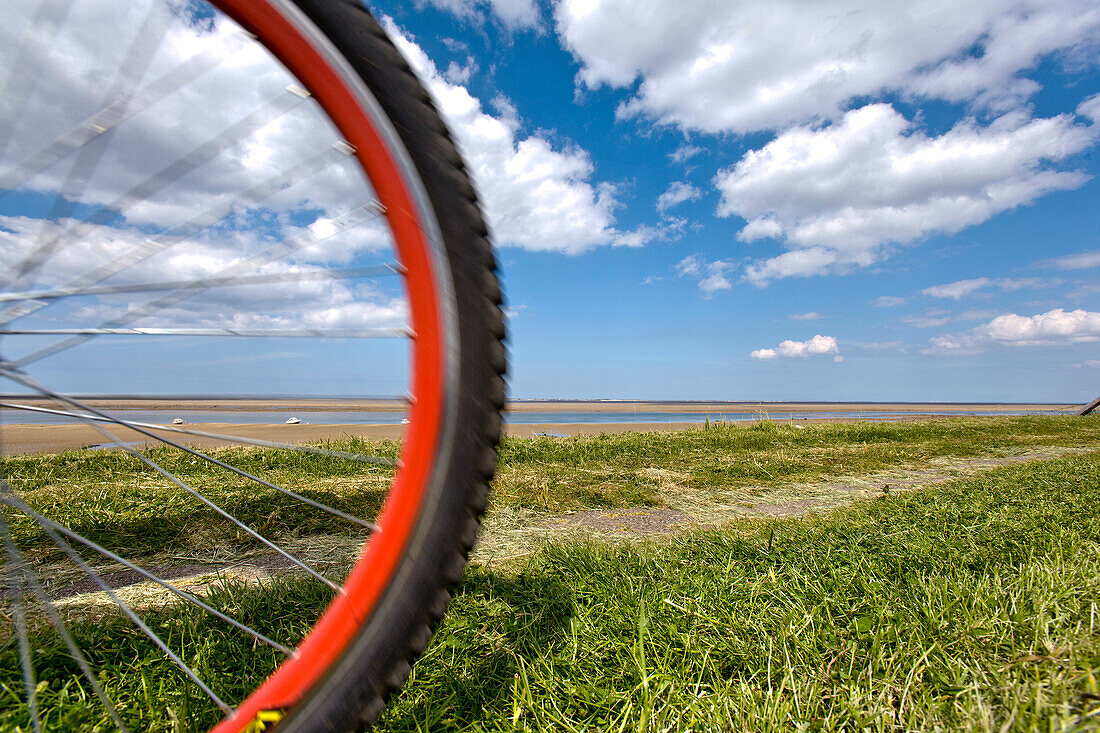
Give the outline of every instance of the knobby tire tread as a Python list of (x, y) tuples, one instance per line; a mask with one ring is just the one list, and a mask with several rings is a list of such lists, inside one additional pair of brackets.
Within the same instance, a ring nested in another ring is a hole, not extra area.
[[(279, 730), (314, 733), (356, 730), (369, 726), (408, 676), (413, 661), (422, 652), (443, 615), (462, 575), (487, 503), (489, 484), (494, 475), (505, 396), (505, 327), (496, 262), (475, 191), (460, 154), (433, 101), (382, 27), (364, 7), (353, 0), (293, 0), (340, 50), (364, 80), (400, 136), (425, 187), (439, 223), (452, 275), (459, 321), (461, 377), (456, 434), (446, 491), (441, 495), (434, 516), (422, 518), (417, 531), (421, 541), (419, 557), (404, 559), (383, 601), (343, 657), (279, 726)], [(379, 626), (387, 627), (388, 636), (379, 640)]]

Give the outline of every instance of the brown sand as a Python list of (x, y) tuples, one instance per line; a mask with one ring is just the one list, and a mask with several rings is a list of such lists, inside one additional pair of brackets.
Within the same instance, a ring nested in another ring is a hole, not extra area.
[[(408, 407), (404, 401), (390, 400), (306, 399), (250, 399), (143, 399), (139, 398), (113, 399), (81, 398), (81, 402), (99, 410), (126, 410), (130, 409), (164, 411), (221, 411), (280, 412), (289, 410), (336, 411), (366, 411), (401, 412)], [(11, 398), (4, 401), (51, 409), (59, 409), (58, 403), (47, 399)]]
[[(913, 413), (986, 411), (991, 410), (1067, 411), (1079, 408), (1079, 404), (1051, 403), (930, 403), (826, 402), (766, 402), (752, 401), (730, 402), (623, 401), (593, 400), (511, 400), (506, 408), (512, 412), (578, 412), (601, 413), (666, 412), (710, 413), (757, 412), (777, 417), (794, 412), (909, 412)], [(231, 399), (104, 399), (88, 398), (81, 401), (95, 408), (105, 410), (131, 409), (177, 411), (267, 411), (280, 412), (288, 410), (339, 411), (405, 411), (406, 402), (396, 400), (338, 399), (267, 399), (253, 398)], [(56, 403), (43, 399), (11, 398), (22, 404), (57, 409)]]
[[(207, 432), (291, 444), (359, 437), (374, 439), (401, 439), (406, 427), (401, 425), (250, 424), (204, 423), (180, 427)], [(52, 453), (107, 444), (108, 440), (91, 426), (78, 424), (62, 425), (16, 425), (0, 426), (0, 456)], [(505, 426), (507, 435), (526, 437), (542, 435), (557, 436), (594, 435), (632, 432), (675, 431), (702, 427), (698, 422), (630, 423), (519, 424)], [(164, 436), (185, 444), (202, 448), (231, 445), (229, 441), (186, 435), (165, 431)], [(111, 427), (112, 431), (124, 442), (140, 445), (150, 441), (146, 436), (125, 428)], [(797, 424), (835, 422), (861, 422), (856, 418), (823, 416), (797, 420)], [(900, 419), (921, 419), (929, 416), (913, 414)]]
[[(829, 415), (838, 412), (886, 412), (905, 413), (908, 418), (926, 416), (931, 412), (964, 414), (968, 412), (1003, 409), (1036, 411), (1073, 410), (1077, 405), (1053, 404), (860, 403), (665, 402), (524, 400), (511, 402), (507, 408), (513, 412), (578, 412), (619, 414), (625, 419), (635, 412), (690, 412), (701, 416), (735, 412), (757, 412), (764, 418), (785, 420), (792, 413), (811, 413), (819, 416), (800, 422), (853, 421)], [(87, 399), (86, 403), (103, 410), (136, 409), (164, 411), (168, 414), (206, 410), (292, 412), (298, 410), (340, 411), (403, 411), (406, 405), (398, 401), (329, 399), (152, 400), (136, 399)], [(352, 437), (400, 439), (405, 431), (402, 425), (312, 425), (203, 423), (192, 426), (195, 430), (278, 442), (297, 443)], [(46, 453), (102, 445), (109, 441), (88, 425), (32, 425), (12, 424), (0, 427), (0, 455)], [(508, 434), (516, 436), (549, 435), (588, 435), (634, 431), (674, 431), (700, 426), (693, 422), (651, 423), (625, 422), (621, 423), (542, 424), (519, 424), (507, 426)], [(226, 441), (165, 433), (169, 437), (200, 447), (227, 445)], [(120, 427), (116, 432), (123, 441), (145, 443), (148, 437)], [(35, 406), (55, 407), (46, 401), (18, 400)]]
[(590, 401), (523, 400), (509, 402), (508, 409), (514, 412), (582, 412), (605, 413), (660, 412), (724, 413), (739, 412), (758, 412), (775, 417), (793, 413), (822, 412), (902, 412), (919, 413), (940, 412), (963, 413), (976, 411), (1007, 410), (1047, 411), (1076, 409), (1081, 406), (1062, 403), (1031, 403), (1027, 404), (1005, 403), (935, 403), (819, 402), (662, 402), (594, 400)]
[[(181, 426), (205, 432), (287, 443), (297, 443), (341, 439), (353, 436), (377, 439), (401, 439), (406, 428), (401, 425), (334, 425), (238, 424), (206, 423), (199, 425)], [(73, 424), (69, 425), (7, 425), (0, 429), (0, 455), (51, 453), (106, 444), (108, 440), (91, 426)], [(632, 431), (681, 430), (698, 425), (694, 423), (655, 423), (591, 424), (536, 424), (507, 426), (509, 435), (528, 436), (541, 434), (564, 435), (586, 435)], [(219, 440), (164, 432), (163, 436), (197, 447), (225, 446), (231, 443)], [(124, 428), (111, 428), (122, 441), (143, 443), (148, 440), (146, 436)]]

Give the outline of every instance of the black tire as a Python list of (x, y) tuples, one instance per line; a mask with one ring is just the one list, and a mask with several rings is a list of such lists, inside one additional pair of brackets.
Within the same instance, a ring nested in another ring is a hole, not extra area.
[(404, 143), (436, 213), (453, 279), (454, 305), (458, 318), (460, 383), (454, 448), (445, 469), (447, 478), (427, 502), (399, 568), (381, 602), (344, 655), (278, 726), (279, 731), (309, 732), (358, 730), (374, 721), (389, 698), (406, 679), (413, 661), (423, 650), (446, 609), (475, 540), (496, 463), (496, 448), (501, 436), (501, 412), (504, 406), (505, 330), (494, 257), (476, 195), (458, 150), (430, 97), (379, 24), (363, 6), (349, 0), (293, 0), (353, 65), (377, 100)]
[[(317, 131), (317, 143), (328, 145), (334, 128), (339, 135), (332, 146), (256, 184), (246, 177), (247, 188), (217, 197), (218, 205), (200, 214), (186, 209), (182, 224), (175, 222), (146, 241), (157, 247), (128, 246), (102, 263), (94, 257), (68, 285), (79, 284), (71, 295), (83, 297), (113, 276), (194, 233), (307, 179), (314, 161), (349, 161), (347, 168), (358, 164), (374, 191), (360, 187), (360, 206), (343, 213), (362, 212), (364, 219), (348, 218), (348, 228), (385, 213), (399, 267), (387, 262), (387, 272), (404, 274), (409, 329), (391, 329), (411, 344), (411, 374), (404, 447), (382, 513), (363, 519), (356, 524), (375, 530), (342, 588), (301, 561), (296, 563), (337, 591), (325, 612), (290, 655), (291, 640), (277, 642), (179, 591), (187, 600), (287, 655), (262, 658), (263, 672), (278, 663), (271, 675), (242, 699), (222, 700), (168, 645), (140, 621), (141, 630), (168, 655), (173, 663), (207, 694), (213, 704), (195, 713), (204, 720), (226, 714), (214, 729), (235, 732), (263, 730), (277, 719), (279, 731), (352, 731), (371, 723), (404, 680), (444, 613), (473, 546), (495, 468), (505, 396), (505, 330), (495, 261), (477, 196), (457, 148), (430, 97), (378, 23), (363, 6), (351, 0), (210, 0), (210, 4), (251, 32), (299, 83), (286, 88), (282, 99), (263, 99), (263, 104), (164, 169), (143, 180), (106, 207), (86, 187), (117, 126), (123, 123), (133, 101), (145, 88), (147, 108), (204, 73), (225, 49), (203, 50), (142, 87), (138, 85), (153, 65), (161, 22), (180, 20), (201, 25), (210, 8), (169, 1), (174, 19), (154, 7), (138, 15), (137, 38), (113, 72), (122, 81), (107, 95), (108, 105), (87, 118), (76, 116), (80, 136), (69, 133), (46, 145), (47, 160), (57, 144), (62, 158), (75, 154), (74, 167), (58, 190), (72, 191), (73, 205), (58, 192), (50, 218), (65, 221), (62, 233), (53, 239), (40, 234), (0, 277), (9, 286), (18, 283), (34, 288), (39, 269), (57, 252), (112, 219), (96, 219), (105, 213), (120, 216), (214, 156), (232, 152), (240, 141), (292, 107), (283, 103), (313, 97), (318, 106), (310, 113), (327, 115), (332, 126), (315, 116), (293, 130), (297, 135)], [(205, 280), (154, 282), (148, 292), (168, 292), (138, 306), (123, 305), (123, 313), (90, 329), (49, 331), (55, 335), (106, 335), (113, 327), (139, 320), (177, 302), (173, 294), (210, 287)], [(25, 625), (16, 623), (29, 727), (73, 725), (66, 697), (37, 714), (34, 660)], [(141, 457), (141, 461), (270, 548), (296, 560), (243, 522), (235, 519), (132, 446), (116, 439), (118, 447)], [(231, 264), (218, 272), (241, 275), (234, 267), (259, 267), (293, 252), (294, 237), (258, 253), (273, 259), (253, 258), (247, 247), (225, 249)], [(44, 4), (50, 12), (27, 15), (29, 33), (47, 36), (64, 29), (66, 2)], [(30, 393), (56, 401), (70, 418), (89, 410), (110, 423), (112, 418), (74, 399), (61, 396), (28, 377), (23, 383)], [(142, 427), (139, 432), (274, 490), (282, 488)], [(0, 175), (15, 171), (13, 192), (44, 170), (35, 152), (24, 169), (22, 157)], [(38, 82), (35, 70), (25, 64), (12, 77), (36, 80), (5, 100), (18, 112)], [(86, 73), (68, 57), (52, 59), (59, 70), (73, 71), (100, 100), (99, 76)], [(80, 671), (113, 718), (120, 721), (118, 712), (84, 661)], [(20, 608), (27, 591), (20, 576), (14, 573), (2, 590)], [(47, 682), (52, 674), (60, 685), (70, 685), (72, 672), (62, 664), (42, 665)], [(44, 109), (52, 109), (60, 94), (73, 94), (68, 86), (43, 86)], [(74, 23), (76, 35), (85, 40), (101, 26)], [(81, 559), (80, 568), (106, 590), (111, 587)], [(249, 87), (255, 79), (230, 69), (233, 82)], [(306, 503), (352, 520), (357, 518), (305, 498)], [(140, 568), (106, 550), (92, 548), (138, 572)], [(164, 708), (133, 713), (163, 721)], [(9, 142), (8, 120), (0, 119), (0, 139)], [(174, 117), (153, 117), (163, 133)], [(77, 203), (87, 203), (89, 213), (70, 216)], [(58, 341), (60, 353), (84, 339)], [(41, 49), (28, 42), (23, 44), (37, 62)], [(0, 714), (19, 717), (23, 711), (7, 706)], [(180, 717), (190, 716), (195, 707), (180, 704)], [(13, 379), (23, 373), (6, 368), (0, 376)], [(81, 661), (81, 651), (68, 639), (71, 655)], [(109, 282), (102, 292), (128, 293), (130, 284), (115, 292)], [(53, 354), (33, 352), (29, 364)], [(9, 554), (17, 558), (19, 549), (9, 540)], [(97, 141), (85, 160), (83, 145)], [(179, 429), (185, 433), (209, 437), (213, 434)], [(190, 104), (196, 109), (215, 108), (212, 104)], [(113, 599), (138, 622), (123, 601)], [(385, 291), (395, 299), (397, 285)], [(242, 34), (231, 33), (234, 47)], [(141, 141), (139, 128), (130, 141)], [(394, 462), (375, 455), (388, 467)], [(44, 518), (30, 519), (46, 527)], [(62, 618), (58, 630), (67, 634)], [(50, 605), (44, 590), (41, 603)]]

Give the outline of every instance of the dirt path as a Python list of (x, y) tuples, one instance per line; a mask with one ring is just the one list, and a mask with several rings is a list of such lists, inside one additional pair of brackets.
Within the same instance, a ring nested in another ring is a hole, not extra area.
[(689, 476), (666, 470), (646, 469), (647, 477), (658, 479), (664, 507), (643, 507), (591, 510), (551, 515), (513, 510), (498, 511), (487, 517), (473, 559), (485, 563), (506, 561), (531, 554), (548, 541), (566, 536), (621, 540), (634, 540), (655, 535), (722, 525), (738, 519), (766, 517), (792, 517), (839, 508), (860, 500), (892, 492), (912, 491), (999, 467), (1086, 452), (1090, 449), (1050, 447), (1015, 455), (969, 459), (937, 459), (920, 466), (901, 466), (868, 474), (835, 477), (827, 481), (785, 484), (777, 486), (749, 486), (702, 495), (683, 487)]
[[(744, 487), (704, 494), (685, 489), (688, 475), (660, 469), (644, 469), (647, 478), (657, 478), (664, 507), (639, 507), (546, 514), (526, 510), (500, 509), (487, 516), (472, 560), (486, 564), (505, 562), (531, 555), (549, 541), (566, 537), (630, 541), (700, 528), (720, 526), (741, 518), (792, 517), (826, 511), (885, 493), (911, 491), (1000, 467), (1090, 451), (1082, 448), (1045, 448), (1014, 455), (968, 459), (936, 459), (919, 466), (901, 466), (868, 474), (835, 477), (827, 481)], [(260, 554), (228, 562), (155, 567), (155, 572), (190, 593), (203, 593), (215, 584), (227, 581), (261, 581), (286, 572), (297, 572), (281, 557)], [(171, 594), (129, 570), (104, 574), (108, 582), (127, 604), (146, 607), (172, 601)], [(328, 560), (344, 564), (355, 556), (358, 540), (338, 535), (298, 539), (288, 550), (312, 560), (326, 554)], [(52, 595), (69, 609), (91, 611), (113, 604), (106, 593), (95, 591), (93, 581), (80, 580), (55, 591)]]

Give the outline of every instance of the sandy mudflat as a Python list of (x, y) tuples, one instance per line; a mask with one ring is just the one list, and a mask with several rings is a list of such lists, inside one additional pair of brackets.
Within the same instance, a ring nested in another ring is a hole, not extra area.
[[(570, 412), (615, 413), (652, 412), (722, 413), (743, 412), (781, 415), (794, 412), (900, 412), (923, 413), (965, 412), (999, 410), (1021, 410), (1036, 411), (1069, 410), (1081, 406), (1062, 403), (956, 403), (814, 402), (762, 402), (750, 401), (728, 402), (581, 400), (511, 400), (506, 408), (512, 412)], [(110, 399), (84, 398), (83, 402), (97, 409), (106, 410), (127, 409), (177, 411), (265, 411), (280, 412), (288, 410), (336, 412), (404, 411), (407, 406), (404, 401), (375, 399), (305, 398), (267, 399), (253, 398), (231, 399)], [(18, 403), (57, 409), (51, 401), (19, 398)]]
[[(399, 425), (332, 425), (238, 424), (206, 423), (186, 427), (207, 432), (285, 443), (296, 443), (345, 438), (351, 436), (371, 438), (401, 439), (406, 427)], [(106, 444), (106, 438), (92, 427), (84, 425), (8, 425), (0, 429), (0, 455), (12, 455), (56, 452)], [(667, 431), (698, 427), (696, 423), (650, 423), (590, 424), (531, 424), (508, 426), (507, 431), (510, 435), (529, 436), (541, 434), (558, 435), (573, 435), (611, 433), (631, 431)], [(226, 441), (163, 432), (163, 436), (197, 447), (229, 445)], [(145, 443), (148, 437), (124, 428), (111, 429), (124, 442)]]
[[(320, 425), (250, 424), (244, 425), (212, 423), (184, 427), (207, 432), (279, 442), (294, 443), (343, 438), (349, 436), (400, 438), (404, 428), (399, 425)], [(78, 424), (64, 425), (5, 425), (0, 430), (0, 453), (7, 455), (35, 453), (48, 453), (107, 444), (109, 440), (91, 426)], [(164, 431), (162, 435), (175, 441), (198, 447), (230, 444), (226, 442)], [(111, 426), (111, 430), (123, 442), (145, 443), (148, 437), (125, 428)]]
[[(599, 434), (632, 431), (668, 431), (697, 427), (699, 423), (685, 422), (659, 423), (629, 421), (632, 413), (692, 413), (715, 416), (725, 413), (759, 413), (762, 417), (785, 420), (792, 413), (812, 414), (816, 417), (799, 422), (848, 421), (853, 417), (837, 417), (836, 413), (905, 413), (912, 418), (933, 413), (965, 413), (998, 410), (1027, 411), (1069, 411), (1079, 406), (1063, 404), (863, 403), (762, 402), (657, 402), (524, 400), (511, 402), (507, 408), (513, 412), (566, 412), (622, 414), (624, 423), (518, 424), (506, 427), (509, 434), (518, 436)], [(123, 410), (132, 409), (165, 411), (165, 425), (176, 412), (186, 411), (192, 414), (206, 410), (281, 413), (269, 424), (202, 423), (187, 427), (202, 431), (271, 441), (293, 443), (343, 438), (348, 436), (399, 439), (406, 429), (400, 425), (371, 425), (281, 424), (282, 413), (289, 411), (402, 411), (407, 406), (403, 402), (379, 400), (315, 399), (163, 400), (135, 399), (89, 399), (85, 402), (101, 410)], [(55, 452), (103, 444), (108, 440), (89, 425), (28, 425), (14, 424), (0, 426), (0, 455)], [(175, 438), (197, 446), (226, 445), (224, 441), (175, 434)], [(116, 433), (126, 442), (145, 442), (147, 437), (120, 427)], [(19, 400), (27, 404), (51, 408), (47, 401)]]
[(1035, 411), (1069, 410), (1080, 406), (1063, 403), (954, 403), (814, 402), (661, 402), (595, 400), (591, 401), (517, 400), (509, 403), (508, 410), (515, 412), (573, 412), (614, 413), (649, 412), (685, 412), (708, 413), (758, 412), (769, 415), (784, 415), (788, 413), (885, 412), (935, 413), (989, 411), (994, 410)]
[[(81, 402), (99, 410), (192, 411), (220, 411), (279, 412), (291, 409), (332, 412), (336, 411), (359, 412), (402, 412), (408, 407), (404, 401), (390, 400), (308, 399), (194, 399), (142, 399), (138, 398), (116, 399), (81, 398)], [(30, 399), (20, 398), (7, 400), (21, 404), (50, 409), (58, 409), (57, 403), (46, 399)]]
[[(298, 443), (339, 439), (354, 436), (377, 439), (400, 439), (406, 430), (403, 425), (246, 424), (204, 423), (184, 427), (206, 432), (285, 443)], [(7, 425), (0, 427), (0, 455), (51, 453), (106, 444), (107, 438), (88, 425), (67, 425)], [(505, 426), (509, 435), (524, 437), (540, 435), (556, 436), (595, 435), (627, 432), (672, 431), (702, 427), (699, 422), (626, 423), (518, 424)], [(162, 435), (195, 447), (222, 446), (232, 444), (226, 441), (167, 432)], [(142, 444), (148, 441), (147, 436), (122, 428), (113, 427), (112, 431), (124, 442)], [(825, 422), (860, 422), (857, 418), (829, 416), (823, 413), (820, 417), (796, 420), (797, 424)], [(901, 419), (919, 419), (926, 416), (915, 413)]]

